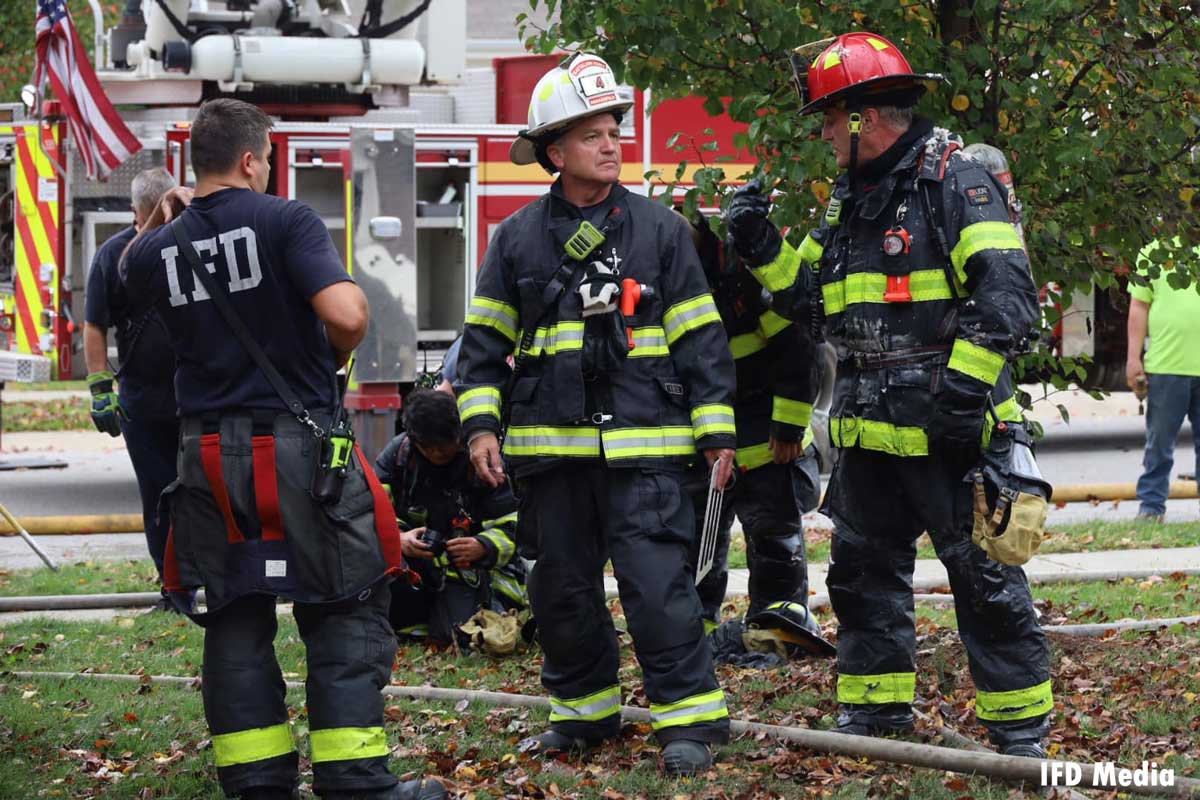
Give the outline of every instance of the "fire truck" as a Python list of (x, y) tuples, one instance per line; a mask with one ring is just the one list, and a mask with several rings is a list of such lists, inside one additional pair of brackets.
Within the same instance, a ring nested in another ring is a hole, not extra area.
[[(509, 164), (508, 147), (526, 121), (528, 98), (537, 79), (561, 56), (503, 56), (484, 68), (467, 68), (465, 31), (468, 0), (131, 0), (119, 25), (109, 29), (96, 17), (95, 62), (101, 84), (143, 147), (104, 181), (86, 180), (83, 162), (53, 102), (43, 104), (41, 118), (31, 118), (21, 104), (0, 106), (0, 346), (28, 381), (82, 378), (81, 334), (87, 273), (97, 246), (131, 221), (129, 182), (141, 170), (160, 165), (190, 185), (190, 120), (203, 100), (226, 95), (254, 102), (274, 117), (270, 193), (306, 202), (321, 215), (352, 275), (367, 295), (372, 311), (369, 333), (357, 351), (347, 402), (363, 445), (372, 452), (393, 435), (400, 399), (422, 372), (438, 368), (443, 352), (460, 332), (486, 245), (500, 221), (548, 189), (550, 179), (540, 167)], [(730, 149), (737, 126), (726, 117), (710, 117), (697, 98), (665, 101), (651, 112), (649, 95), (624, 88), (636, 99), (623, 124), (623, 185), (642, 193), (665, 191), (662, 179), (672, 180), (682, 159), (693, 159), (676, 191), (683, 191), (699, 163), (726, 154), (725, 172), (735, 177), (751, 167), (749, 155)], [(677, 152), (671, 141), (697, 144), (692, 153)], [(697, 145), (717, 141), (716, 152)]]

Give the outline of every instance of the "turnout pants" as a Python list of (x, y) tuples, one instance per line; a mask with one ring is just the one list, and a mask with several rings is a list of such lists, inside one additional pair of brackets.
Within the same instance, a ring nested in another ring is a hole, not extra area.
[[(790, 464), (769, 463), (739, 474), (733, 488), (727, 491), (723, 506), (713, 567), (697, 587), (703, 610), (704, 623), (710, 630), (719, 624), (728, 581), (728, 553), (734, 514), (741, 522), (746, 545), (749, 576), (750, 616), (777, 602), (794, 602), (806, 605), (808, 594), (807, 565), (801, 518), (804, 512), (816, 507), (819, 497), (819, 481), (817, 463), (814, 449), (807, 457)], [(707, 470), (702, 470), (698, 480), (692, 480), (690, 488), (697, 533), (693, 544), (690, 563), (697, 566), (708, 489)]]
[[(387, 768), (389, 750), (384, 729), (381, 689), (388, 683), (395, 655), (395, 641), (387, 617), (390, 594), (387, 582), (381, 582), (354, 599), (332, 604), (294, 604), (294, 613), (307, 653), (306, 700), (314, 791), (319, 795), (384, 793), (398, 782)], [(256, 594), (237, 599), (213, 615), (206, 624), (202, 679), (202, 694), (221, 786), (228, 796), (236, 796), (253, 786), (291, 789), (297, 782), (298, 759), (285, 700), (285, 684), (272, 646), (277, 629), (275, 596)]]
[(643, 676), (655, 734), (662, 744), (678, 738), (720, 743), (728, 741), (729, 721), (723, 693), (717, 683), (688, 559), (695, 529), (691, 504), (681, 487), (681, 474), (630, 468), (609, 468), (597, 461), (565, 465), (521, 479), (518, 537), (522, 557), (536, 560), (527, 585), (544, 655), (542, 682), (551, 695), (551, 728), (565, 735), (597, 740), (620, 732), (619, 648), (613, 620), (605, 600), (602, 568), (611, 557), (628, 626)]
[(838, 623), (838, 699), (845, 713), (866, 723), (881, 706), (910, 705), (915, 693), (915, 621), (912, 588), (916, 539), (927, 530), (947, 572), (954, 597), (958, 627), (976, 689), (976, 714), (997, 744), (1044, 736), (1046, 715), (1053, 709), (1048, 646), (1035, 614), (1024, 570), (996, 562), (971, 541), (972, 495), (959, 470), (934, 457), (900, 457), (855, 447), (843, 449), (828, 491), (828, 512), (835, 525), (827, 584)]

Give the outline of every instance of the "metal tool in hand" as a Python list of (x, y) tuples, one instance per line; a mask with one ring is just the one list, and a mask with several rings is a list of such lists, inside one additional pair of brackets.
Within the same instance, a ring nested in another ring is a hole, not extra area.
[(719, 477), (722, 460), (715, 460), (710, 473), (708, 493), (698, 556), (695, 583), (699, 584), (713, 567), (722, 513), (724, 489), (719, 486)]

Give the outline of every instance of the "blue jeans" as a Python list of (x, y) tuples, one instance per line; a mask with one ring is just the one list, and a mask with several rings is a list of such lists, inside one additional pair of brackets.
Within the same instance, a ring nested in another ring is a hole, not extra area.
[[(1200, 377), (1160, 374), (1149, 374), (1148, 379), (1148, 400), (1146, 420), (1147, 435), (1143, 463), (1144, 471), (1137, 483), (1137, 496), (1140, 502), (1140, 513), (1161, 515), (1165, 512), (1177, 438), (1185, 416), (1190, 421), (1194, 435), (1200, 428)], [(1198, 462), (1200, 466), (1200, 434), (1195, 438)]]

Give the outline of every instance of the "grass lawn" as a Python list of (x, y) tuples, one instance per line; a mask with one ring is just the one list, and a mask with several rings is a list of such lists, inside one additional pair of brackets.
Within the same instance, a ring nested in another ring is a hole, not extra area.
[(0, 569), (0, 596), (11, 596), (143, 592), (158, 591), (156, 567), (149, 558), (143, 560), (129, 561), (90, 561), (67, 564), (60, 564), (57, 572), (42, 568), (7, 571)]
[[(110, 622), (23, 621), (0, 630), (0, 797), (218, 798), (209, 740), (196, 687), (15, 677), (9, 671), (78, 671), (195, 676), (199, 671), (203, 631), (179, 617), (154, 614), (122, 617)], [(585, 756), (565, 761), (538, 762), (517, 751), (517, 741), (545, 725), (543, 711), (388, 699), (385, 718), (396, 773), (434, 773), (450, 781), (460, 797), (696, 798), (735, 797), (923, 798), (927, 799), (1037, 797), (987, 780), (827, 756), (765, 739), (743, 738), (722, 749), (716, 768), (701, 779), (671, 783), (656, 772), (657, 749), (645, 725), (627, 724), (622, 737)], [(1051, 635), (1057, 715), (1051, 746), (1059, 757), (1138, 766), (1143, 758), (1174, 767), (1180, 777), (1200, 774), (1200, 718), (1194, 711), (1200, 683), (1200, 627), (1132, 634), (1097, 640)], [(836, 672), (831, 661), (808, 659), (768, 672), (721, 666), (719, 673), (734, 718), (814, 728), (834, 725)], [(944, 610), (918, 608), (919, 656), (917, 703), (927, 713), (975, 739), (984, 737), (973, 716), (973, 693), (963, 652)], [(411, 644), (400, 648), (393, 683), (539, 694), (539, 653), (529, 650), (502, 661)], [(1140, 604), (1139, 616), (1168, 616), (1196, 587), (1169, 577), (1146, 588), (1135, 584), (1059, 585), (1038, 594), (1046, 621), (1092, 621), (1123, 616)], [(292, 617), (283, 615), (275, 646), (286, 677), (302, 681), (306, 673), (302, 647)], [(623, 636), (621, 679), (627, 704), (646, 706), (627, 636)], [(288, 693), (301, 754), (308, 752), (302, 692)], [(928, 741), (933, 733), (922, 725), (916, 738)], [(312, 779), (307, 761), (301, 761), (306, 783)], [(831, 617), (820, 616), (832, 635)]]
[(18, 401), (5, 403), (3, 410), (4, 431), (8, 433), (80, 430), (89, 430), (93, 428), (88, 405), (85, 400), (73, 399), (33, 402)]
[(6, 383), (3, 391), (16, 393), (21, 392), (56, 391), (86, 391), (88, 387), (85, 379), (68, 381), (37, 382), (29, 383), (15, 381)]

